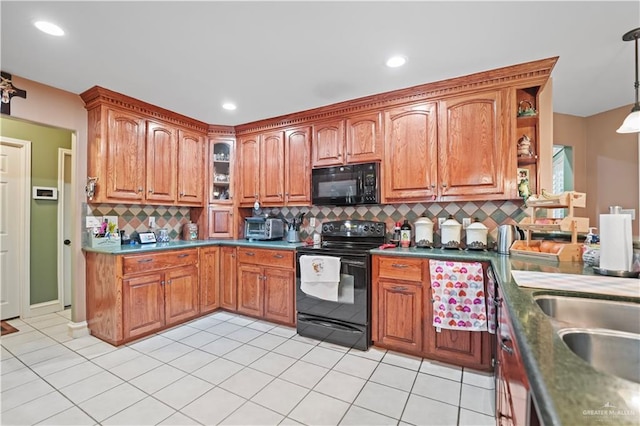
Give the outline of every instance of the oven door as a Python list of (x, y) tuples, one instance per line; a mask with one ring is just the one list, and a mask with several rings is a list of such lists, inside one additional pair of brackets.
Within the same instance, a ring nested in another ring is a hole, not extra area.
[[(333, 343), (362, 350), (367, 350), (371, 342), (370, 321), (370, 256), (366, 253), (359, 254), (324, 250), (319, 251), (300, 249), (297, 254), (296, 289), (297, 331), (299, 335)], [(301, 290), (299, 259), (302, 254), (335, 256), (341, 258), (341, 277), (337, 301), (326, 300), (309, 295)]]

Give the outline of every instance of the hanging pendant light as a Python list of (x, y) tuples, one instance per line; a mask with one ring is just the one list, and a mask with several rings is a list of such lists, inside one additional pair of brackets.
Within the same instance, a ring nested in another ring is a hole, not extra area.
[(622, 37), (623, 41), (635, 41), (635, 81), (634, 85), (635, 89), (635, 103), (630, 113), (617, 131), (617, 133), (635, 133), (640, 132), (640, 116), (639, 87), (640, 86), (638, 74), (638, 40), (640, 37), (640, 28), (637, 28), (626, 33)]

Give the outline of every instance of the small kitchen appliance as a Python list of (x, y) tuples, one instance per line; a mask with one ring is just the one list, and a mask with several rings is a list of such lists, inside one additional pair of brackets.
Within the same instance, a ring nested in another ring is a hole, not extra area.
[(380, 204), (379, 171), (379, 163), (365, 163), (350, 165), (312, 169), (312, 204), (317, 205), (343, 205)]
[(524, 233), (514, 225), (509, 225), (505, 224), (498, 227), (497, 250), (499, 254), (503, 254), (510, 255), (510, 248), (514, 241), (524, 239)]
[(275, 218), (253, 217), (247, 217), (245, 220), (245, 238), (249, 240), (270, 240), (283, 239), (284, 235), (284, 224), (282, 220)]

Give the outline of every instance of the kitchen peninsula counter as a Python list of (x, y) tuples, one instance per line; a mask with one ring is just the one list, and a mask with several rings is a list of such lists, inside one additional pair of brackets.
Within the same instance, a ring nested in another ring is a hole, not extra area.
[(475, 261), (490, 262), (504, 295), (504, 303), (512, 320), (516, 338), (541, 422), (546, 425), (578, 425), (610, 423), (615, 424), (638, 424), (640, 420), (640, 385), (596, 370), (570, 351), (553, 328), (550, 320), (537, 305), (533, 296), (540, 294), (552, 294), (629, 301), (640, 304), (640, 297), (619, 297), (576, 292), (519, 287), (512, 277), (512, 271), (528, 271), (585, 275), (593, 275), (592, 268), (579, 263), (534, 261), (513, 256), (501, 255), (494, 252), (438, 249), (422, 249), (413, 248), (375, 249), (371, 251), (372, 255), (402, 257), (415, 257), (464, 261)]

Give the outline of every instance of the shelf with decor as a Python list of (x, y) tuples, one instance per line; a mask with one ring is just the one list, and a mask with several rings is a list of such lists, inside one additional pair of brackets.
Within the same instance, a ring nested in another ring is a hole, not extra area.
[(516, 89), (517, 112), (515, 122), (516, 126), (514, 135), (517, 140), (518, 191), (520, 196), (525, 198), (530, 194), (536, 193), (538, 189), (539, 133), (538, 94), (540, 90), (539, 86)]
[[(528, 198), (526, 202), (527, 207), (531, 208), (531, 215), (522, 219), (518, 225), (525, 231), (526, 239), (514, 242), (510, 250), (511, 254), (521, 256), (538, 259), (558, 261), (581, 261), (581, 244), (577, 240), (577, 234), (589, 232), (589, 218), (574, 216), (574, 208), (586, 208), (586, 193), (571, 191), (555, 194), (548, 193), (543, 189), (540, 195), (534, 195)], [(570, 233), (570, 243), (552, 240), (532, 240), (532, 232), (539, 233)], [(539, 217), (538, 211), (550, 209), (567, 209), (567, 215), (562, 218)]]

